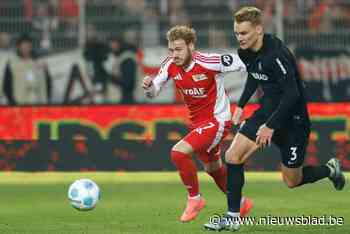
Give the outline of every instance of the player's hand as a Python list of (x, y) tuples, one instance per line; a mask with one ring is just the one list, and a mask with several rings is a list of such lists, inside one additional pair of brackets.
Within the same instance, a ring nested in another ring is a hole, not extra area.
[(232, 117), (232, 122), (235, 126), (236, 125), (240, 124), (241, 120), (242, 112), (243, 114), (243, 109), (239, 107), (236, 107), (234, 113)]
[(142, 87), (144, 89), (149, 89), (153, 84), (152, 79), (153, 81), (153, 78), (149, 76), (147, 76), (143, 78), (143, 82)]
[(274, 132), (274, 129), (269, 128), (264, 124), (260, 126), (256, 134), (257, 135), (256, 140), (256, 144), (261, 148), (263, 148), (267, 146), (267, 145), (270, 146), (271, 144), (272, 137)]

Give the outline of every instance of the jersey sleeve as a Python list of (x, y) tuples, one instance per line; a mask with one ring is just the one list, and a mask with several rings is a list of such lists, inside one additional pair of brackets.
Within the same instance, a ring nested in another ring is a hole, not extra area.
[(280, 102), (276, 110), (271, 115), (266, 123), (266, 126), (273, 129), (279, 128), (281, 126), (281, 122), (285, 120), (285, 118), (288, 113), (290, 108), (295, 104), (298, 99), (300, 95), (297, 84), (295, 70), (292, 62), (282, 55), (283, 56), (276, 56), (273, 58), (271, 66), (273, 75), (277, 80), (283, 92)]
[(216, 71), (222, 73), (231, 72), (246, 71), (246, 67), (244, 63), (242, 61), (237, 54), (231, 53), (233, 54), (226, 54), (206, 53), (202, 53), (196, 52), (194, 56), (196, 62), (205, 67), (208, 69)]
[(244, 89), (239, 99), (238, 104), (237, 102), (238, 107), (243, 108), (249, 100), (251, 97), (255, 92), (258, 86), (258, 82), (248, 73), (247, 79), (245, 84)]
[(172, 60), (166, 59), (161, 65), (157, 75), (153, 78), (151, 87), (150, 88), (146, 90), (147, 96), (151, 97), (155, 97), (158, 96), (163, 86), (165, 85), (169, 78), (168, 70)]

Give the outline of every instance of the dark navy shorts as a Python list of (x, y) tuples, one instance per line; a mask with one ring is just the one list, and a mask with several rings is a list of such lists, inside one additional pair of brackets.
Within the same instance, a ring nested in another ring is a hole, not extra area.
[[(308, 144), (310, 131), (310, 126), (301, 118), (297, 116), (288, 122), (286, 126), (280, 129), (275, 130), (272, 138), (272, 142), (277, 146), (281, 153), (281, 157), (283, 165), (289, 168), (296, 168), (301, 167), (303, 163), (306, 155), (306, 149)], [(254, 113), (250, 118), (246, 120), (244, 124), (240, 127), (239, 132), (253, 141), (257, 140), (256, 139), (256, 134), (260, 126), (266, 123), (267, 118), (265, 116)]]

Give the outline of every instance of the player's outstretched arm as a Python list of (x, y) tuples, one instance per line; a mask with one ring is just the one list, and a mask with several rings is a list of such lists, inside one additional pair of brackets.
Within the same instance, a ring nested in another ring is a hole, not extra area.
[(144, 91), (145, 96), (149, 98), (153, 98), (159, 95), (160, 92), (162, 88), (166, 83), (168, 80), (168, 69), (172, 61), (173, 60), (167, 59), (162, 64), (157, 75), (154, 77), (148, 76), (144, 77), (142, 87)]
[(143, 88), (145, 96), (149, 98), (154, 98), (156, 96), (156, 92), (155, 88), (153, 84), (153, 78), (149, 76), (147, 76), (143, 78), (142, 88)]

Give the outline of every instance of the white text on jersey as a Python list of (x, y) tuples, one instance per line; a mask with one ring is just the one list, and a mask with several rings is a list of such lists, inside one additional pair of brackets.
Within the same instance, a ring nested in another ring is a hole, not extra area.
[(197, 98), (203, 98), (207, 96), (205, 93), (206, 92), (205, 88), (191, 88), (189, 89), (182, 89), (182, 92), (186, 95), (190, 95)]
[(268, 76), (264, 74), (258, 73), (251, 73), (251, 74), (254, 78), (254, 79), (258, 80), (262, 80), (267, 81), (268, 80)]

